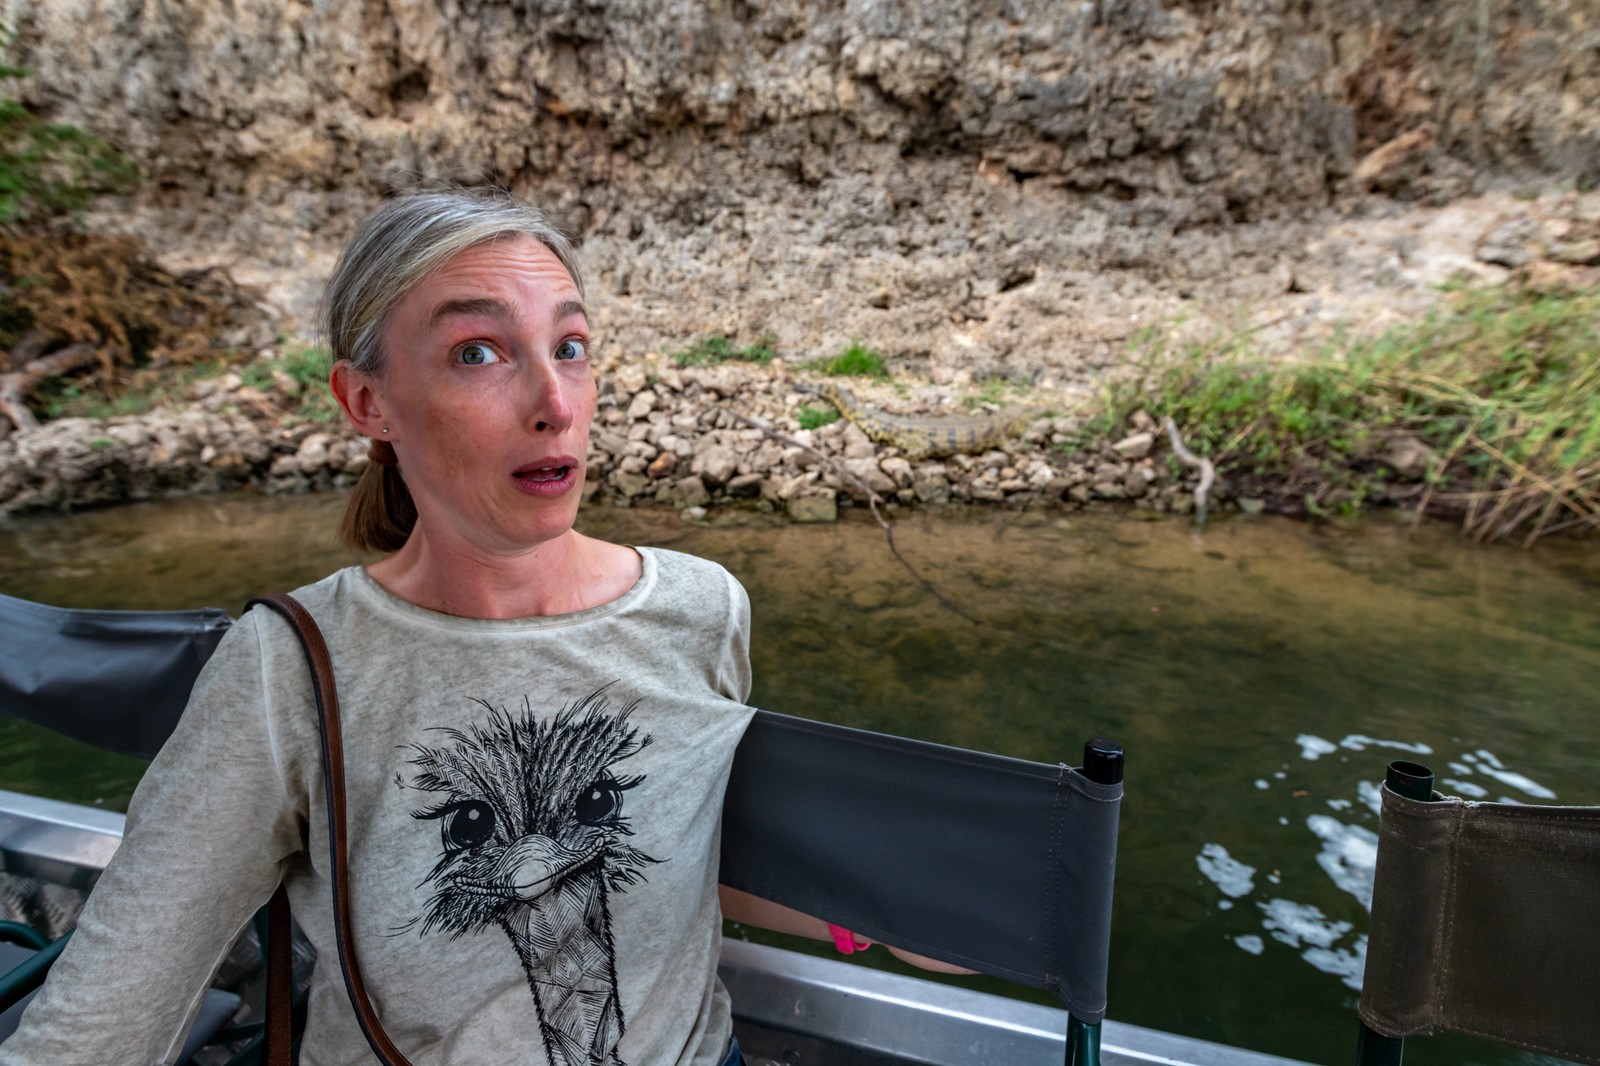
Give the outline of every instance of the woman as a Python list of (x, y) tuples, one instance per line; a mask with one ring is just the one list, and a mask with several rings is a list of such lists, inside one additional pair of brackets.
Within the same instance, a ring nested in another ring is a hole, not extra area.
[[(726, 995), (715, 975), (720, 929), (716, 876), (719, 809), (733, 751), (749, 719), (748, 599), (719, 566), (674, 552), (609, 545), (574, 530), (596, 397), (583, 292), (569, 243), (536, 212), (499, 193), (448, 191), (401, 196), (364, 222), (334, 269), (324, 323), (333, 351), (332, 390), (374, 458), (351, 501), (343, 533), (352, 544), (389, 553), (368, 567), (351, 567), (295, 592), (325, 632), (342, 702), (354, 937), (367, 986), (390, 1037), (415, 1063), (737, 1064)], [(319, 952), (301, 1061), (309, 1066), (372, 1062), (338, 973), (330, 899), (320, 748), (307, 671), (288, 626), (266, 611), (252, 611), (232, 629), (198, 682), (183, 721), (132, 799), (126, 840), (85, 909), (77, 934), (15, 1036), (0, 1049), (5, 1066), (171, 1062), (222, 954), (281, 879), (297, 919)], [(824, 923), (729, 893), (728, 916), (826, 937)]]

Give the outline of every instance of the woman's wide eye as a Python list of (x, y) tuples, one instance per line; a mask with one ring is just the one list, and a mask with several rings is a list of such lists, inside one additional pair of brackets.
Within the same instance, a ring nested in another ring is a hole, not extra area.
[(622, 791), (617, 782), (608, 776), (603, 776), (584, 789), (577, 798), (574, 813), (580, 823), (591, 826), (605, 825), (614, 821), (620, 812), (622, 801)]
[(587, 356), (587, 347), (584, 341), (569, 338), (560, 343), (555, 351), (555, 359), (562, 361), (581, 360)]
[(447, 850), (458, 851), (472, 848), (490, 839), (494, 833), (495, 817), (492, 807), (486, 802), (473, 800), (457, 804), (444, 819), (441, 826), (443, 842)]
[(485, 365), (499, 362), (499, 355), (487, 345), (474, 342), (463, 346), (459, 351), (457, 357), (458, 361), (465, 365)]

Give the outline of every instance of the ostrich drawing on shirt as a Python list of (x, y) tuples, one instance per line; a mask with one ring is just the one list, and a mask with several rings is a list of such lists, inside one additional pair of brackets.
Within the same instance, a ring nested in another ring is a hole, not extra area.
[(657, 861), (625, 842), (633, 833), (623, 815), (624, 794), (644, 780), (642, 776), (619, 776), (615, 768), (651, 742), (627, 721), (637, 701), (612, 714), (603, 688), (547, 719), (535, 716), (526, 699), (520, 716), (479, 701), (490, 713), (485, 722), (436, 730), (447, 741), (439, 746), (414, 745), (410, 787), (437, 794), (437, 800), (412, 817), (439, 821), (442, 855), (422, 884), (434, 892), (421, 919), (421, 933), (444, 932), (453, 938), (497, 927), (509, 938), (529, 983), (544, 1049), (552, 1066), (623, 1066), (615, 1048), (626, 1026), (617, 988), (608, 896), (644, 880), (643, 869)]

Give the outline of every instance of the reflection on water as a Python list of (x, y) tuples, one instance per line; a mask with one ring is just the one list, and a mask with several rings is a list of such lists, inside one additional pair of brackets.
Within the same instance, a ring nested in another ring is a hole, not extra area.
[[(1054, 762), (1076, 760), (1087, 737), (1107, 733), (1127, 744), (1129, 770), (1119, 865), (1111, 1002), (1114, 1018), (1320, 1062), (1349, 1060), (1369, 898), (1377, 784), (1390, 757), (1431, 761), (1445, 788), (1466, 795), (1534, 802), (1600, 803), (1591, 772), (1600, 731), (1600, 566), (1584, 544), (1550, 544), (1530, 553), (1462, 544), (1450, 528), (1320, 527), (1265, 520), (1222, 521), (1198, 536), (1182, 524), (1133, 514), (908, 516), (897, 526), (896, 543), (938, 591), (937, 597), (908, 577), (870, 521), (796, 527), (751, 517), (723, 527), (686, 525), (667, 512), (596, 510), (583, 520), (596, 535), (696, 552), (723, 562), (746, 583), (755, 607), (753, 702), (778, 710)], [(331, 546), (340, 500), (311, 497), (180, 501), (28, 523), (0, 535), (0, 591), (60, 604), (129, 607), (220, 605), (236, 612), (251, 594), (300, 584), (352, 559)], [(1, 787), (124, 804), (138, 764), (91, 758), (15, 723), (0, 722)], [(1456, 1040), (1422, 1040), (1407, 1050), (1413, 1064), (1531, 1061)]]

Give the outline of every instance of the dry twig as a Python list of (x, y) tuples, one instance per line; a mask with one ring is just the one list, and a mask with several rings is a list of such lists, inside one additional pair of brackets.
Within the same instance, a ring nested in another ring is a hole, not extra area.
[(890, 551), (917, 584), (932, 596), (942, 606), (970, 623), (977, 625), (979, 621), (946, 597), (901, 554), (894, 540), (893, 525), (885, 519), (879, 509), (881, 497), (856, 475), (833, 458), (822, 454), (814, 448), (782, 432), (763, 420), (735, 412), (734, 417), (744, 425), (758, 430), (768, 438), (786, 446), (802, 449), (832, 470), (842, 481), (853, 486), (866, 498), (873, 517), (883, 531)]
[(1215, 468), (1210, 460), (1196, 456), (1184, 443), (1173, 419), (1169, 416), (1165, 420), (1164, 425), (1175, 454), (1185, 464), (1200, 471), (1200, 480), (1194, 492), (1196, 523), (1199, 527), (1204, 525), (1209, 498), (1209, 493), (1215, 481)]

